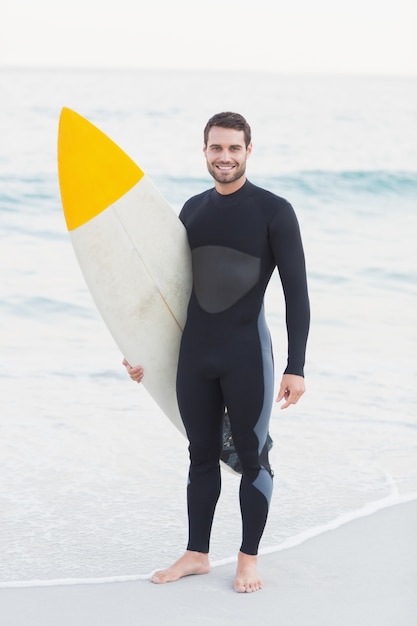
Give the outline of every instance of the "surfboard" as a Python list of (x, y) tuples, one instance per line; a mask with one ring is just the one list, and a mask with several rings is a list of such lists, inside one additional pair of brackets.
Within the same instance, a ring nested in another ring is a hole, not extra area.
[[(99, 312), (122, 354), (133, 365), (142, 364), (145, 374), (142, 383), (163, 412), (177, 429), (185, 435), (177, 403), (175, 384), (180, 342), (192, 285), (191, 257), (185, 228), (172, 208), (139, 166), (115, 143), (92, 123), (71, 109), (64, 107), (60, 115), (58, 135), (58, 172), (62, 204), (68, 230), (74, 250), (87, 285)], [(231, 435), (229, 422), (226, 415), (223, 438), (224, 444), (222, 460), (225, 467), (240, 473), (240, 466)]]

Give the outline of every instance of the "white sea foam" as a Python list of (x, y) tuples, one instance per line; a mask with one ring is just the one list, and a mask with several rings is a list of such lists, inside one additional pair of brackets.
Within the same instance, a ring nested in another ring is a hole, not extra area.
[[(366, 517), (387, 508), (417, 500), (417, 493), (402, 495), (394, 494), (380, 500), (368, 503), (359, 510), (347, 512), (323, 525), (313, 528), (289, 538), (276, 546), (259, 550), (259, 556), (275, 553), (295, 547), (313, 538), (338, 528), (352, 521)], [(0, 583), (0, 588), (56, 587), (57, 586), (101, 584), (131, 582), (150, 579), (156, 570), (149, 573), (124, 576), (111, 576), (96, 578), (76, 578), (41, 580), (11, 581)], [(210, 562), (213, 568), (236, 562), (237, 558), (236, 555)]]

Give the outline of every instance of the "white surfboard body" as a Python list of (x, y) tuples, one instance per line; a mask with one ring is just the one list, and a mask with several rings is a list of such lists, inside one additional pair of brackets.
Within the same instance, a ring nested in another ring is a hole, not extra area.
[[(131, 364), (141, 364), (145, 371), (143, 385), (173, 424), (184, 434), (176, 398), (175, 383), (180, 341), (192, 284), (191, 269), (191, 257), (185, 228), (173, 210), (149, 179), (110, 139), (88, 121), (73, 111), (64, 108), (60, 119), (58, 145), (58, 167), (63, 206), (73, 247), (88, 287), (98, 309), (121, 352)], [(97, 207), (90, 212), (89, 208), (94, 202), (99, 189), (102, 197)], [(118, 181), (130, 167), (133, 173), (128, 181)], [(73, 197), (73, 188), (77, 186), (77, 196)]]

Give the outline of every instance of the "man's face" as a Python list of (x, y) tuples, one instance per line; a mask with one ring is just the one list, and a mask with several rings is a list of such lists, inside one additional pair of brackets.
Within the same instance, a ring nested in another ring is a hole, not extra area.
[(230, 129), (214, 126), (209, 131), (207, 143), (203, 149), (206, 159), (208, 171), (215, 181), (223, 185), (230, 185), (232, 188), (241, 186), (233, 184), (244, 176), (246, 168), (246, 161), (250, 154), (252, 149), (252, 143), (246, 148), (244, 137), (244, 132), (240, 130)]

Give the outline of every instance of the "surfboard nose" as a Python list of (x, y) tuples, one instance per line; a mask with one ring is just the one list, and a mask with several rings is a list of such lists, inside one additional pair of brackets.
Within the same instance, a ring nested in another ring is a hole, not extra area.
[(71, 109), (64, 107), (61, 112), (58, 133), (58, 172), (62, 203), (68, 230), (74, 230), (103, 211), (119, 199), (141, 180), (144, 173), (127, 154), (106, 135), (86, 119)]

